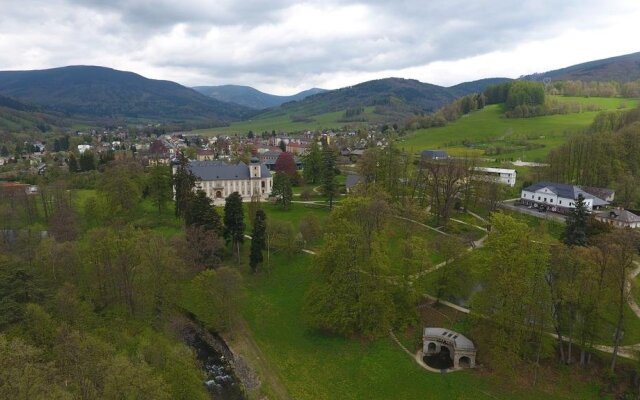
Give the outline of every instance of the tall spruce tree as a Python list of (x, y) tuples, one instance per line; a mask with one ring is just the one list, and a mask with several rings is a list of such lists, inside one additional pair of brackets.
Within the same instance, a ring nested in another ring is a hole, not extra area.
[(566, 219), (566, 225), (564, 239), (565, 244), (572, 246), (587, 246), (587, 238), (586, 234), (587, 228), (588, 212), (582, 194), (579, 194), (578, 198), (575, 203), (575, 207), (568, 215)]
[(253, 228), (249, 262), (252, 272), (256, 272), (259, 264), (263, 262), (263, 251), (266, 247), (266, 213), (262, 210), (257, 210), (255, 218)]
[(179, 217), (184, 217), (190, 199), (193, 195), (193, 189), (195, 186), (195, 177), (188, 168), (188, 160), (184, 155), (180, 155), (179, 159), (179, 163), (176, 169), (176, 171), (173, 177), (173, 184), (175, 192), (175, 215)]
[(325, 145), (322, 152), (322, 181), (323, 191), (329, 202), (330, 209), (332, 209), (334, 198), (338, 191), (337, 185), (335, 179), (336, 174), (335, 171), (335, 155), (332, 149), (327, 145)]
[(171, 177), (169, 168), (165, 166), (159, 166), (159, 165), (152, 168), (148, 177), (147, 186), (148, 193), (152, 201), (157, 208), (159, 214), (162, 214), (165, 208), (166, 203), (170, 200), (172, 195), (171, 186)]
[(227, 243), (231, 243), (232, 249), (235, 249), (237, 256), (237, 261), (240, 262), (240, 245), (244, 240), (244, 232), (245, 228), (244, 217), (242, 202), (242, 198), (238, 192), (233, 192), (225, 199), (224, 216), (224, 237)]
[(69, 172), (77, 172), (78, 170), (78, 161), (74, 153), (72, 153), (69, 155), (68, 162)]
[(273, 186), (272, 195), (276, 197), (278, 203), (281, 204), (284, 209), (289, 209), (293, 197), (292, 186), (289, 176), (282, 172), (277, 172), (274, 177), (273, 182)]
[(303, 157), (304, 165), (303, 174), (306, 182), (311, 184), (315, 184), (320, 181), (321, 177), (322, 167), (322, 154), (318, 144), (315, 140), (311, 145), (307, 154)]
[(187, 226), (199, 226), (208, 231), (213, 231), (220, 235), (222, 234), (222, 224), (220, 218), (213, 205), (211, 199), (207, 197), (206, 192), (199, 190), (192, 196), (185, 211), (185, 222)]

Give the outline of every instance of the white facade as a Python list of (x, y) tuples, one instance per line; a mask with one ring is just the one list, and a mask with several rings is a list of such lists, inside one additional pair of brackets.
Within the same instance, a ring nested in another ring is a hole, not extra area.
[(205, 161), (201, 162), (193, 161), (190, 164), (191, 171), (196, 176), (196, 190), (202, 190), (213, 200), (215, 205), (224, 204), (225, 198), (234, 192), (238, 192), (241, 196), (243, 201), (247, 202), (251, 200), (253, 196), (259, 196), (261, 200), (267, 200), (272, 191), (273, 185), (273, 181), (271, 173), (267, 170), (265, 166), (259, 163), (254, 163), (248, 164), (240, 163), (235, 165), (227, 164), (222, 161)]
[(493, 168), (489, 167), (474, 167), (474, 179), (496, 182), (498, 183), (507, 185), (511, 187), (515, 186), (517, 173), (514, 169)]
[(80, 154), (84, 154), (84, 152), (91, 149), (92, 147), (91, 145), (85, 144), (81, 144), (77, 146), (78, 151)]
[[(525, 204), (532, 203), (542, 204), (554, 210), (554, 208), (566, 208), (570, 209), (575, 208), (575, 203), (576, 199), (568, 197), (564, 197), (555, 193), (553, 189), (549, 187), (544, 187), (534, 191), (522, 190), (521, 195), (521, 201), (525, 202)], [(590, 212), (593, 208), (593, 198), (586, 198), (585, 196), (584, 201), (585, 206)]]

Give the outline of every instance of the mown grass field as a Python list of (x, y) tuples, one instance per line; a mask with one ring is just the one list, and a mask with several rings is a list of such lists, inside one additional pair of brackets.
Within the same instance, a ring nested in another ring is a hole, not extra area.
[[(277, 111), (274, 111), (257, 116), (250, 120), (235, 122), (226, 127), (198, 130), (192, 132), (193, 134), (206, 135), (214, 135), (223, 134), (227, 135), (240, 134), (245, 134), (252, 130), (255, 133), (260, 133), (265, 131), (270, 132), (274, 130), (277, 132), (300, 132), (308, 130), (318, 130), (336, 128), (346, 126), (350, 126), (356, 128), (359, 126), (366, 126), (366, 122), (343, 122), (340, 120), (344, 118), (344, 111), (335, 112), (316, 115), (311, 116), (309, 121), (305, 121), (295, 122), (289, 113)], [(373, 118), (373, 107), (365, 107), (364, 115), (368, 119)]]
[[(417, 152), (426, 149), (447, 149), (452, 155), (460, 155), (466, 153), (483, 156), (487, 146), (502, 146), (507, 147), (514, 141), (526, 141), (527, 144), (545, 146), (526, 150), (510, 151), (495, 155), (487, 155), (487, 157), (502, 159), (521, 159), (527, 161), (543, 160), (549, 151), (565, 142), (568, 137), (589, 126), (599, 111), (591, 111), (560, 115), (554, 115), (530, 118), (505, 118), (501, 105), (491, 105), (463, 117), (458, 120), (443, 127), (417, 130), (402, 140), (400, 145), (406, 149)], [(612, 110), (637, 106), (638, 102), (631, 99), (607, 98), (554, 97), (560, 102), (577, 103), (583, 106), (592, 105), (604, 110)], [(463, 140), (471, 143), (470, 148), (464, 145)]]

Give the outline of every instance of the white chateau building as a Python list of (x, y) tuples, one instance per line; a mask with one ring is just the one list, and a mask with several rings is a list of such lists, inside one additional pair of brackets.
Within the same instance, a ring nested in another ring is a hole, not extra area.
[(495, 182), (507, 185), (511, 187), (515, 186), (517, 173), (514, 169), (495, 168), (489, 167), (474, 167), (473, 170), (473, 175), (474, 179), (487, 181), (490, 182)]
[[(580, 186), (547, 182), (540, 182), (522, 189), (520, 203), (538, 208), (548, 209), (555, 212), (566, 212), (575, 208), (575, 203), (579, 196), (583, 196), (585, 207), (590, 211), (597, 209), (610, 203), (584, 190)], [(591, 188), (588, 190), (593, 191), (598, 188)]]
[(188, 167), (196, 178), (196, 189), (203, 190), (214, 202), (214, 204), (224, 204), (225, 198), (234, 192), (238, 192), (242, 197), (243, 201), (249, 202), (253, 195), (259, 195), (262, 200), (266, 200), (272, 192), (272, 175), (265, 165), (260, 163), (257, 159), (252, 159), (250, 164), (248, 165), (243, 162), (236, 164), (229, 164), (221, 160), (203, 161), (190, 161)]

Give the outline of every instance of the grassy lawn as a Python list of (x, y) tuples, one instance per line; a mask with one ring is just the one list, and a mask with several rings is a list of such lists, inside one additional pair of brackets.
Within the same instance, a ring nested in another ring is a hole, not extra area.
[[(262, 208), (265, 212), (267, 216), (267, 219), (273, 219), (292, 222), (295, 228), (297, 229), (299, 222), (305, 215), (314, 214), (322, 220), (329, 216), (329, 209), (324, 207), (318, 207), (301, 203), (292, 203), (290, 209), (286, 210), (279, 205), (268, 203), (263, 203)], [(244, 203), (246, 208), (247, 204), (248, 203)]]
[[(462, 117), (458, 120), (443, 127), (419, 130), (409, 135), (402, 141), (401, 146), (409, 150), (417, 152), (424, 149), (448, 149), (454, 156), (469, 152), (475, 155), (484, 155), (483, 147), (490, 146), (507, 145), (510, 141), (519, 140), (525, 140), (527, 144), (540, 145), (545, 146), (528, 150), (508, 152), (489, 157), (502, 159), (519, 158), (529, 161), (542, 160), (550, 150), (562, 144), (568, 136), (586, 128), (592, 121), (599, 111), (585, 112), (562, 115), (554, 115), (531, 118), (504, 118), (501, 105), (490, 105), (481, 110)], [(595, 105), (604, 110), (609, 110), (637, 106), (637, 100), (614, 98), (555, 97), (562, 102), (578, 103), (584, 105)], [(463, 146), (463, 141), (471, 141), (476, 148)]]
[(248, 297), (244, 310), (244, 315), (259, 347), (277, 371), (292, 398), (297, 399), (525, 399), (597, 398), (596, 388), (570, 379), (562, 379), (564, 388), (556, 387), (544, 392), (494, 380), (473, 372), (461, 372), (445, 375), (430, 373), (422, 369), (392, 341), (386, 337), (372, 342), (327, 336), (308, 331), (304, 326), (301, 308), (305, 292), (313, 278), (310, 268), (311, 256), (301, 255), (289, 260), (276, 257), (271, 275), (248, 276)]

